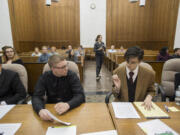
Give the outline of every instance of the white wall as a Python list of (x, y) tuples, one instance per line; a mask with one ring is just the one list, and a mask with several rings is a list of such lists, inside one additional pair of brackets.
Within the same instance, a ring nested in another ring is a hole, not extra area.
[(178, 19), (176, 29), (176, 33), (174, 45), (174, 48), (180, 48), (180, 7), (179, 5)]
[(5, 45), (9, 45), (13, 46), (12, 34), (11, 30), (10, 19), (8, 5), (8, 0), (0, 0), (0, 49), (1, 51), (1, 47)]
[[(86, 48), (89, 47), (93, 47), (94, 45), (96, 36), (100, 34), (101, 35), (103, 36), (103, 42), (107, 41), (106, 40), (106, 0), (80, 0), (80, 41), (81, 45)], [(90, 6), (93, 2), (96, 6), (96, 7), (93, 11), (90, 7)]]

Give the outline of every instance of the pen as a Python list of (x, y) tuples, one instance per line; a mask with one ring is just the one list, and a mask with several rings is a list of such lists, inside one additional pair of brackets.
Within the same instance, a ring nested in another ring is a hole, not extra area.
[(167, 105), (164, 105), (166, 111), (169, 112), (170, 112), (170, 111)]

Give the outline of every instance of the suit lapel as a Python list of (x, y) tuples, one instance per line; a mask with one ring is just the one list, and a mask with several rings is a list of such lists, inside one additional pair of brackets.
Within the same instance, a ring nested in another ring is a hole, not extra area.
[(139, 66), (138, 77), (137, 75), (138, 79), (137, 77), (137, 82), (135, 94), (135, 101), (139, 101), (136, 99), (138, 99), (141, 93), (143, 86), (143, 79), (145, 79), (144, 76), (142, 69), (143, 70), (141, 67), (142, 66)]
[(124, 67), (122, 72), (122, 76), (120, 77), (122, 77), (121, 81), (122, 89), (121, 89), (123, 94), (121, 94), (125, 96), (124, 97), (125, 101), (129, 101), (128, 94), (128, 90), (127, 81), (126, 68), (127, 67)]

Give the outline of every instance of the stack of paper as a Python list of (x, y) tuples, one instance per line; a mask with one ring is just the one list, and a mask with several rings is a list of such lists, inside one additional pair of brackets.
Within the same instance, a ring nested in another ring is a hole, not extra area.
[(67, 125), (68, 126), (72, 124), (67, 122), (62, 121), (56, 117), (49, 111), (48, 110), (48, 115), (54, 120), (64, 125)]
[(76, 135), (76, 126), (66, 126), (68, 127), (63, 126), (61, 127), (48, 127), (48, 129), (46, 133), (46, 135)]
[(14, 124), (10, 123), (12, 124), (0, 124), (0, 134), (5, 135), (14, 135), (20, 127), (21, 125), (21, 123), (12, 123)]
[(84, 134), (80, 134), (83, 135), (118, 135), (116, 130), (110, 130), (110, 131), (96, 132)]
[(117, 118), (140, 118), (140, 117), (132, 104), (133, 103), (123, 102), (112, 102), (112, 104), (116, 119)]
[(138, 123), (138, 125), (146, 134), (151, 135), (178, 135), (178, 133), (173, 130), (164, 123), (158, 119), (154, 120), (143, 122)]
[(150, 110), (145, 109), (143, 105), (142, 107), (143, 102), (134, 102), (134, 103), (136, 106), (141, 112), (144, 116), (144, 117), (149, 118), (160, 118), (158, 119), (163, 118), (169, 118), (168, 114), (167, 114), (160, 109), (155, 103), (152, 103), (153, 108)]
[(10, 111), (15, 105), (1, 105), (0, 108), (0, 119)]

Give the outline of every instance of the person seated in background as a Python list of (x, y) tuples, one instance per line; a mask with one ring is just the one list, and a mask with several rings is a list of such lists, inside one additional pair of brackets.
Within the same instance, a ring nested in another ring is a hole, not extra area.
[(171, 58), (180, 58), (180, 48), (175, 48), (174, 51), (174, 55), (171, 56)]
[(121, 46), (118, 52), (122, 54), (124, 54), (126, 51), (123, 46)]
[(84, 50), (82, 45), (81, 45), (77, 48), (79, 49), (75, 51), (74, 54), (74, 61), (77, 62), (78, 62), (78, 57), (85, 56)]
[(23, 65), (23, 62), (19, 57), (16, 52), (14, 48), (10, 46), (6, 46), (2, 48), (3, 52), (3, 56), (1, 57), (3, 65), (4, 64), (19, 64)]
[(49, 55), (48, 50), (46, 46), (43, 46), (42, 49), (42, 53), (38, 60), (39, 63), (47, 63), (50, 56), (50, 53)]
[(175, 76), (175, 90), (177, 90), (180, 85), (180, 73), (176, 73)]
[(76, 73), (70, 70), (68, 70), (68, 64), (63, 55), (54, 55), (49, 58), (48, 63), (50, 67), (51, 70), (44, 73), (39, 79), (35, 87), (35, 90), (32, 99), (32, 104), (34, 109), (41, 118), (41, 119), (46, 120), (52, 120), (50, 116), (48, 114), (46, 109), (45, 108), (45, 102), (43, 97), (46, 95), (47, 97), (47, 103), (50, 103), (55, 104), (54, 108), (56, 112), (60, 115), (68, 111), (69, 110), (74, 108), (85, 102), (85, 99), (84, 90)]
[(161, 49), (158, 56), (157, 57), (157, 61), (168, 61), (166, 60), (170, 59), (169, 53), (167, 52), (169, 52), (168, 47), (165, 47), (161, 48)]
[(135, 46), (135, 47), (128, 48), (128, 49), (126, 52), (124, 57), (126, 61), (126, 64), (117, 68), (113, 73), (114, 74), (112, 78), (114, 84), (113, 89), (112, 91), (116, 99), (115, 98), (116, 101), (129, 102), (140, 101), (144, 101), (144, 105), (146, 109), (151, 109), (152, 107), (152, 99), (155, 93), (154, 83), (155, 81), (155, 73), (147, 68), (144, 67), (140, 65), (141, 60), (142, 61), (144, 53), (144, 51), (138, 47)]
[(54, 46), (52, 46), (50, 52), (51, 50), (50, 55), (52, 56), (53, 55), (57, 55), (58, 53), (56, 51), (56, 47)]
[(113, 45), (111, 45), (111, 49), (108, 50), (108, 53), (114, 53), (118, 51), (116, 49), (115, 51), (115, 46)]
[(2, 62), (0, 58), (0, 105), (13, 104), (17, 104), (18, 102), (19, 101), (25, 98), (26, 96), (26, 92), (25, 88), (22, 83), (19, 77), (18, 73), (8, 70), (2, 68)]
[(38, 47), (35, 47), (34, 49), (34, 53), (33, 51), (32, 56), (41, 56), (41, 52), (40, 52)]
[(68, 54), (68, 60), (73, 61), (74, 61), (74, 52), (71, 45), (68, 46), (68, 51), (67, 49), (66, 54)]

